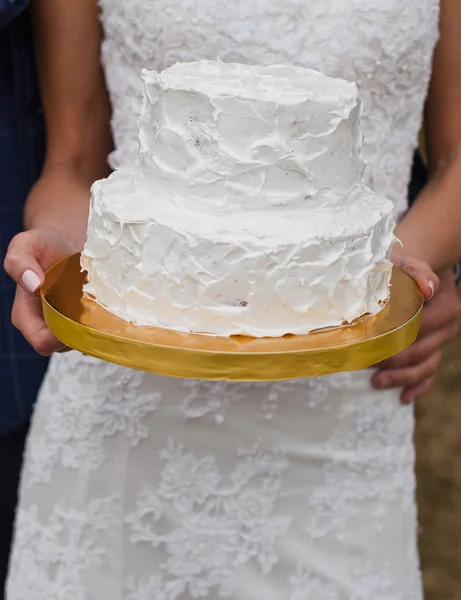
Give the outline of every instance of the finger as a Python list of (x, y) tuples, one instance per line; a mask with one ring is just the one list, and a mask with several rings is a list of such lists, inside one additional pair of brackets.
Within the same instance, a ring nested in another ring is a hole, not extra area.
[(397, 255), (395, 262), (398, 266), (418, 284), (426, 300), (431, 299), (437, 291), (440, 285), (440, 281), (438, 277), (426, 263), (403, 255)]
[(5, 271), (9, 274), (12, 279), (26, 291), (33, 294), (37, 291), (44, 281), (44, 273), (37, 259), (37, 241), (36, 237), (28, 232), (25, 232), (16, 236), (10, 243), (4, 262)]
[[(433, 339), (434, 334), (433, 334), (415, 342), (410, 346), (401, 352), (383, 361), (377, 365), (380, 370), (376, 376), (379, 380), (379, 373), (383, 371), (411, 366), (424, 359), (436, 349), (434, 340)], [(441, 335), (437, 332), (436, 340)]]
[(42, 312), (40, 299), (36, 296), (30, 294), (22, 288), (18, 286), (16, 291), (16, 295), (12, 313), (12, 322), (15, 327), (20, 330), (26, 339), (41, 356), (48, 356), (58, 350), (65, 348), (63, 344), (53, 336), (46, 325)]
[(456, 289), (448, 293), (441, 289), (438, 293), (437, 297), (426, 302), (423, 310), (418, 338), (420, 338), (437, 329), (439, 329), (450, 323), (457, 322), (461, 312), (461, 302), (458, 297)]
[[(448, 342), (457, 336), (459, 328), (458, 323), (453, 322), (441, 329), (436, 331), (429, 335), (418, 340), (405, 350), (379, 364), (380, 372), (415, 365), (424, 361)], [(378, 378), (379, 372), (376, 376)]]
[[(417, 340), (408, 348), (402, 352), (379, 363), (376, 367), (384, 369), (396, 368), (410, 362), (414, 363), (416, 361), (409, 359), (415, 353), (419, 353), (420, 343), (440, 331), (441, 332), (439, 340), (441, 344), (445, 343), (454, 338), (457, 334), (459, 330), (459, 318), (461, 311), (461, 303), (455, 290), (453, 294), (446, 294), (446, 301), (442, 302), (443, 289), (441, 290), (435, 300), (429, 302), (425, 305), (422, 316), (420, 329)], [(428, 342), (428, 351), (430, 352), (433, 345)]]
[(374, 377), (372, 381), (373, 385), (379, 389), (383, 389), (395, 387), (404, 387), (418, 384), (423, 380), (435, 374), (439, 367), (441, 360), (441, 351), (437, 351), (423, 362), (413, 366), (383, 371), (379, 373), (379, 376)]
[(403, 404), (410, 404), (419, 397), (426, 393), (433, 385), (436, 379), (436, 374), (415, 385), (405, 388), (401, 395), (401, 400)]

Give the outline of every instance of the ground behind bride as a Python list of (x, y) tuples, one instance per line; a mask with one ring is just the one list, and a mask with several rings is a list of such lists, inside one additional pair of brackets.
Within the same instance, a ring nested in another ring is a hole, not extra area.
[(461, 546), (459, 542), (459, 533), (461, 529), (461, 379), (461, 334), (447, 347), (439, 379), (433, 390), (416, 403), (417, 422), (416, 435), (417, 458), (418, 501), (420, 520), (420, 548), (425, 590), (427, 600), (459, 600), (461, 596)]

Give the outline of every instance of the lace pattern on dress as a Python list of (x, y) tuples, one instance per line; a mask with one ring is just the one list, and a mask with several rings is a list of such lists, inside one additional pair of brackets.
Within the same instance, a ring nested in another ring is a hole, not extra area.
[(160, 459), (164, 465), (158, 487), (141, 493), (135, 511), (126, 517), (132, 543), (144, 542), (163, 550), (164, 559), (155, 567), (156, 577), (138, 583), (131, 577), (127, 584), (134, 599), (143, 596), (134, 594), (134, 589), (143, 590), (154, 587), (159, 596), (174, 600), (184, 597), (208, 597), (214, 588), (218, 597), (232, 596), (236, 586), (239, 567), (254, 559), (262, 574), (269, 574), (278, 559), (274, 544), (286, 533), (291, 521), (290, 517), (275, 514), (275, 504), (280, 491), (282, 473), (289, 467), (281, 451), (264, 452), (258, 444), (249, 449), (237, 448), (235, 467), (228, 473), (222, 473), (215, 459), (210, 456), (198, 458), (175, 440), (169, 439), (167, 448), (160, 452)]
[(145, 377), (144, 373), (123, 368), (74, 353), (69, 353), (61, 360), (52, 362), (41, 395), (42, 410), (48, 412), (40, 436), (30, 436), (25, 481), (27, 485), (50, 481), (54, 469), (59, 465), (77, 470), (83, 464), (95, 470), (101, 467), (106, 457), (106, 439), (120, 432), (134, 449), (143, 439), (148, 438), (148, 430), (143, 421), (147, 415), (158, 409), (161, 402), (161, 393), (150, 390), (143, 392), (142, 387)]
[(39, 508), (35, 505), (19, 510), (17, 518), (14, 550), (7, 589), (8, 600), (87, 600), (88, 591), (83, 581), (83, 575), (89, 569), (96, 569), (105, 563), (106, 549), (100, 535), (107, 531), (120, 515), (116, 497), (109, 497), (101, 499), (92, 499), (81, 512), (72, 506), (66, 506), (58, 502), (53, 507), (48, 517), (42, 521), (39, 517)]

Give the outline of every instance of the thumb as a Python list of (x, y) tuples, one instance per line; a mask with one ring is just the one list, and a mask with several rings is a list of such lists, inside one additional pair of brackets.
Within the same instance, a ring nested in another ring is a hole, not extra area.
[(36, 293), (44, 281), (44, 272), (38, 260), (43, 250), (41, 247), (41, 239), (30, 232), (23, 232), (14, 237), (9, 246), (4, 262), (5, 271), (9, 274), (12, 279), (26, 291), (30, 293)]
[(440, 286), (440, 281), (437, 275), (432, 270), (428, 264), (420, 260), (416, 259), (400, 254), (396, 254), (392, 256), (392, 260), (395, 265), (400, 268), (417, 283), (423, 295), (425, 300), (430, 300), (438, 290)]

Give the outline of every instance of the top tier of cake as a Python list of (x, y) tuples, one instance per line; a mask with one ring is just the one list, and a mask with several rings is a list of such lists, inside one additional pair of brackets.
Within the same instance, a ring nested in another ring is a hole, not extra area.
[(225, 213), (254, 210), (263, 211), (282, 206), (292, 209), (306, 208), (310, 210), (318, 204), (343, 203), (361, 187), (365, 163), (361, 154), (362, 133), (360, 126), (361, 103), (356, 85), (342, 80), (329, 78), (317, 72), (295, 67), (278, 66), (262, 67), (202, 61), (194, 63), (177, 64), (159, 74), (151, 71), (144, 71), (145, 93), (139, 124), (139, 156), (136, 169), (139, 177), (155, 184), (160, 194), (172, 198), (179, 197), (188, 200), (188, 210)]

